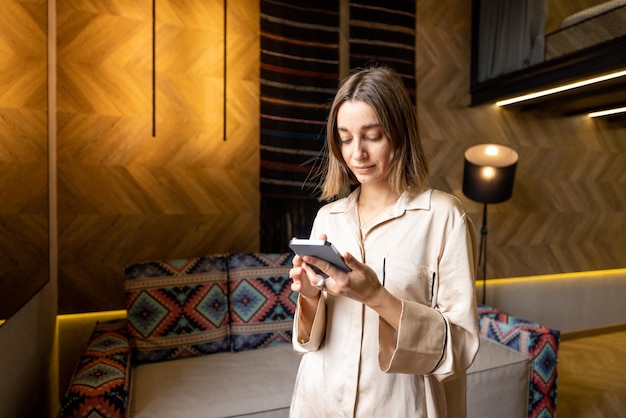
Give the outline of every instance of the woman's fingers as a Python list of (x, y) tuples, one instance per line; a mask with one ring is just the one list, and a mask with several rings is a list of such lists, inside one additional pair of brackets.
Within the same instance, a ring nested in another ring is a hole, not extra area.
[(310, 269), (310, 266), (308, 266), (303, 262), (299, 267), (295, 267), (290, 270), (290, 275), (292, 282), (291, 289), (297, 292), (306, 297), (317, 297), (319, 290), (315, 285), (311, 283), (310, 275), (306, 269)]

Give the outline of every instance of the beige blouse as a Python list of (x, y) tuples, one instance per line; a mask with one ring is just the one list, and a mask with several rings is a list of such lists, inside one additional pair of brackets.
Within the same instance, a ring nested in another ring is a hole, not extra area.
[(319, 303), (310, 336), (300, 330), (300, 309), (295, 313), (293, 344), (295, 350), (304, 354), (298, 372), (291, 407), (291, 417), (462, 417), (466, 416), (465, 395), (465, 371), (471, 365), (479, 346), (474, 279), (474, 228), (457, 198), (441, 191), (429, 190), (412, 197), (405, 193), (398, 200), (361, 239), (357, 214), (358, 188), (348, 197), (329, 204), (320, 209), (313, 226), (311, 237), (317, 239), (323, 232), (340, 252), (347, 251), (371, 267), (388, 290), (403, 301), (400, 325), (397, 332), (372, 310), (353, 300), (324, 293)]

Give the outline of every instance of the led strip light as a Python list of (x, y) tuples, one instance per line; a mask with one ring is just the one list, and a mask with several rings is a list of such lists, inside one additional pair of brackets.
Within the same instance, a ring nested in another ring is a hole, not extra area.
[[(548, 89), (527, 94), (496, 102), (496, 106), (505, 106), (520, 102), (537, 98), (573, 89), (608, 80), (621, 77), (626, 75), (626, 70), (620, 71), (580, 81)], [(622, 108), (621, 112), (625, 112), (624, 108)], [(608, 112), (612, 110), (607, 110), (604, 112)], [(604, 115), (595, 115), (599, 117)]]
[(588, 116), (593, 118), (597, 117), (615, 115), (613, 114), (625, 113), (626, 111), (626, 107), (618, 107), (620, 108), (616, 108), (599, 111), (589, 113)]

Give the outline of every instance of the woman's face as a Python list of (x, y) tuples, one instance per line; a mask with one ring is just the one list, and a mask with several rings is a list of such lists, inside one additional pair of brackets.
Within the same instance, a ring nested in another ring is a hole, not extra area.
[(337, 115), (337, 128), (341, 142), (341, 150), (344, 161), (360, 183), (364, 185), (369, 184), (379, 184), (383, 182), (387, 182), (392, 154), (390, 145), (388, 140), (384, 135), (378, 120), (371, 106), (362, 101), (346, 101), (339, 107)]

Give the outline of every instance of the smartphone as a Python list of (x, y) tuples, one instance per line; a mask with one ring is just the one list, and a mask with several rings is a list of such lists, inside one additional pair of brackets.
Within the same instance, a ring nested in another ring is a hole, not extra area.
[[(338, 251), (330, 242), (323, 240), (299, 239), (292, 239), (289, 244), (289, 247), (298, 255), (302, 257), (307, 255), (312, 256), (322, 259), (332, 264), (339, 269), (345, 272), (350, 272), (351, 270), (345, 263)], [(314, 270), (325, 278), (328, 276), (315, 266), (311, 265)]]

